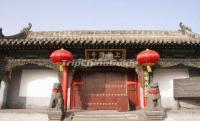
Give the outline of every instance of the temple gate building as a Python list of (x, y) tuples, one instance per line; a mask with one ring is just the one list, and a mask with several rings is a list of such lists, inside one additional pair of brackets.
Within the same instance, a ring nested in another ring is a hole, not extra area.
[[(50, 54), (55, 50), (63, 48), (73, 53), (74, 59), (69, 66), (68, 90), (68, 102), (67, 107), (71, 110), (77, 110), (81, 109), (92, 110), (117, 110), (120, 108), (127, 108), (127, 110), (137, 110), (145, 108), (148, 104), (146, 83), (144, 78), (145, 74), (137, 64), (135, 60), (137, 54), (143, 50), (148, 49), (156, 50), (160, 54), (161, 58), (160, 62), (153, 67), (153, 80), (159, 83), (162, 104), (164, 108), (173, 109), (184, 107), (189, 108), (199, 108), (199, 94), (195, 95), (198, 92), (199, 82), (191, 83), (194, 77), (200, 77), (200, 34), (192, 32), (192, 30), (181, 23), (179, 30), (172, 31), (162, 30), (124, 30), (102, 31), (49, 31), (39, 32), (31, 31), (31, 24), (16, 35), (7, 36), (2, 33), (2, 28), (0, 31), (0, 78), (1, 82), (0, 93), (0, 108), (47, 108), (49, 104), (53, 83), (59, 82), (59, 73), (57, 65), (53, 63), (49, 60)], [(181, 88), (181, 84), (190, 86), (185, 86), (186, 92)], [(178, 83), (182, 81), (183, 83)]]

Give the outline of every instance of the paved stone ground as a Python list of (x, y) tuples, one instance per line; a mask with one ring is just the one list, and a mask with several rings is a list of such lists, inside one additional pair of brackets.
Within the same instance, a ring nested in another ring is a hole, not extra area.
[(49, 110), (47, 109), (1, 109), (0, 112), (0, 121), (49, 121), (48, 114), (47, 114)]
[(200, 121), (200, 110), (175, 110), (167, 112), (167, 119), (166, 117), (165, 121)]
[(48, 116), (47, 114), (35, 113), (0, 113), (0, 121), (49, 121)]

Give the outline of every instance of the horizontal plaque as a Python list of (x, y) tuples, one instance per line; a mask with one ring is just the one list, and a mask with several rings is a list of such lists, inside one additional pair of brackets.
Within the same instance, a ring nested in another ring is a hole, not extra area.
[(126, 59), (126, 49), (85, 49), (85, 55), (86, 59), (105, 59), (103, 60), (107, 59), (109, 60), (114, 59), (118, 60), (119, 59)]

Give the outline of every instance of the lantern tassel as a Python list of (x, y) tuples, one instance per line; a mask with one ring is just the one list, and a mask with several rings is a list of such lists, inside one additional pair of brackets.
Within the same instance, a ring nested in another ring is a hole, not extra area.
[(63, 70), (63, 64), (60, 64), (59, 67), (60, 72), (64, 71)]
[(149, 65), (146, 66), (148, 72), (152, 72), (151, 66)]

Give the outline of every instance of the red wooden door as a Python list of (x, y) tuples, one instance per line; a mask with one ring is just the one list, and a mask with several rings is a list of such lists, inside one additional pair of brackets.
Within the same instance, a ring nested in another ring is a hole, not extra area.
[[(83, 74), (82, 75), (82, 82), (80, 83), (74, 84), (72, 87), (72, 108), (90, 109), (99, 110), (116, 110), (120, 99), (124, 97), (128, 97), (129, 99), (129, 103), (134, 104), (133, 106), (135, 106), (137, 98), (137, 93), (136, 87), (135, 80), (130, 78), (128, 75), (130, 74), (124, 69), (120, 69), (116, 67), (111, 67), (107, 68), (95, 68), (88, 70), (84, 70)], [(131, 81), (135, 82), (130, 84), (130, 80)], [(128, 86), (127, 83), (127, 78), (128, 80)]]

